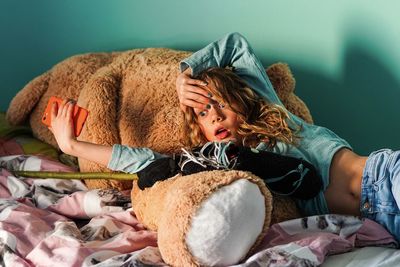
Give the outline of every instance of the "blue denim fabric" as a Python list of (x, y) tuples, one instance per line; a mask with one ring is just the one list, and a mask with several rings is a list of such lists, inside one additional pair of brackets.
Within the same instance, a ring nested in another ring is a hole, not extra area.
[(149, 164), (158, 159), (167, 156), (156, 152), (148, 148), (135, 148), (122, 145), (116, 143), (113, 147), (111, 158), (108, 164), (107, 168), (116, 171), (122, 171), (128, 173), (136, 173), (148, 166)]
[[(283, 105), (275, 92), (262, 64), (253, 51), (246, 39), (238, 33), (232, 33), (212, 43), (183, 60), (180, 65), (181, 72), (190, 67), (194, 76), (206, 68), (213, 67), (224, 67), (228, 66), (233, 67), (234, 71), (254, 90), (261, 96), (271, 103)], [(323, 191), (327, 188), (329, 181), (329, 169), (334, 154), (340, 149), (344, 147), (351, 149), (349, 144), (327, 128), (309, 124), (293, 114), (290, 114), (291, 119), (298, 125), (302, 125), (302, 129), (300, 133), (301, 139), (298, 146), (289, 145), (281, 142), (271, 151), (281, 154), (305, 159), (315, 166), (320, 172), (323, 179)], [(312, 215), (329, 213), (325, 198), (322, 191), (316, 198), (305, 201), (297, 201), (297, 204), (302, 211), (304, 215)]]
[(383, 149), (375, 152), (371, 153), (367, 160), (366, 165), (364, 169), (362, 181), (361, 196), (360, 209), (362, 216), (373, 220), (386, 227), (387, 230), (400, 242), (400, 212), (399, 208), (400, 200), (400, 151), (393, 151), (389, 149)]

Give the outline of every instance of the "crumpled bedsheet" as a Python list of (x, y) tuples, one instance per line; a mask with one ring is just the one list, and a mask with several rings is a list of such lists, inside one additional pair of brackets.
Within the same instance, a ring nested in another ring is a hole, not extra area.
[[(129, 192), (119, 192), (115, 190), (88, 190), (83, 183), (78, 180), (38, 179), (15, 177), (11, 171), (21, 170), (72, 171), (72, 169), (56, 161), (39, 156), (13, 155), (0, 157), (0, 265), (5, 266), (153, 266), (165, 266), (157, 246), (157, 237), (155, 232), (149, 231), (139, 223), (131, 209)], [(355, 217), (330, 214), (322, 216), (315, 216), (292, 220), (273, 225), (262, 243), (252, 255), (236, 266), (318, 266), (330, 255), (350, 251), (356, 247), (373, 246), (397, 247), (397, 243), (384, 228), (370, 220), (361, 220)]]

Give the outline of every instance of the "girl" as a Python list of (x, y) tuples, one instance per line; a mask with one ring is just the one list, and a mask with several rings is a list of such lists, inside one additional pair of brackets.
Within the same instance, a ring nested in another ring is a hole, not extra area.
[[(307, 161), (266, 151), (260, 151), (240, 145), (247, 145), (257, 143), (261, 140), (268, 140), (270, 147), (274, 146), (277, 139), (295, 143), (295, 138), (287, 123), (288, 114), (281, 107), (274, 105), (269, 105), (244, 84), (233, 72), (224, 69), (214, 68), (202, 72), (210, 81), (209, 90), (215, 94), (206, 111), (199, 111), (200, 115), (195, 114), (191, 107), (185, 117), (189, 120), (185, 125), (189, 125), (186, 135), (194, 137), (186, 140), (189, 150), (182, 149), (185, 153), (172, 156), (162, 155), (147, 148), (134, 148), (116, 144), (112, 147), (85, 142), (76, 140), (73, 134), (73, 125), (72, 120), (73, 102), (63, 101), (58, 109), (55, 102), (51, 112), (51, 129), (61, 149), (64, 153), (90, 160), (106, 166), (110, 169), (138, 174), (138, 185), (140, 189), (152, 186), (155, 182), (174, 176), (179, 173), (186, 175), (206, 170), (225, 169), (233, 169), (250, 171), (263, 179), (271, 191), (277, 194), (290, 196), (300, 199), (311, 199), (319, 192), (323, 183), (316, 169)], [(222, 117), (207, 116), (213, 112)], [(236, 87), (232, 94), (226, 88), (233, 88)]]
[[(282, 138), (276, 138), (276, 142), (268, 137), (260, 139), (257, 148), (272, 151), (281, 154), (305, 159), (314, 165), (322, 176), (323, 186), (321, 191), (316, 197), (306, 200), (297, 199), (297, 205), (305, 215), (311, 215), (331, 213), (347, 214), (369, 218), (374, 220), (382, 225), (400, 241), (400, 183), (395, 180), (400, 178), (400, 152), (387, 149), (381, 150), (371, 153), (367, 158), (354, 153), (348, 143), (326, 128), (309, 124), (287, 111), (291, 120), (300, 127), (297, 144)], [(216, 127), (230, 117), (225, 109), (210, 108), (210, 91), (213, 87), (206, 87), (206, 82), (212, 82), (209, 78), (194, 79), (202, 70), (212, 67), (230, 67), (252, 89), (269, 103), (279, 105), (284, 108), (273, 88), (261, 63), (254, 54), (250, 46), (244, 37), (237, 33), (227, 35), (218, 41), (212, 43), (181, 62), (180, 68), (182, 72), (177, 81), (177, 90), (182, 109), (188, 112), (195, 122), (197, 118), (200, 127), (199, 131), (209, 138), (216, 140), (221, 139), (217, 132), (208, 132), (205, 127), (210, 124)], [(230, 128), (224, 126), (226, 131), (223, 137), (236, 140), (239, 132), (244, 132), (236, 127)], [(199, 134), (192, 134), (191, 139), (195, 143), (199, 142)], [(193, 108), (194, 113), (190, 114), (187, 107)], [(207, 117), (207, 122), (203, 122), (203, 117)], [(195, 124), (191, 124), (195, 133)]]

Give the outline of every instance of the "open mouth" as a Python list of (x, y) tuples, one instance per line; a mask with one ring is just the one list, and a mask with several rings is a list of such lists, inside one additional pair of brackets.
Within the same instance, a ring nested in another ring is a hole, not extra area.
[(221, 129), (217, 129), (215, 133), (215, 136), (218, 137), (216, 138), (220, 140), (224, 139), (230, 135), (230, 133), (227, 129), (223, 128), (219, 128)]

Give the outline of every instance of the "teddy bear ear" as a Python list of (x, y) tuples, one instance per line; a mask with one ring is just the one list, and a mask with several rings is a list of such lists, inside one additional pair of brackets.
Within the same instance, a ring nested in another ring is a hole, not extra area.
[[(10, 103), (9, 107), (6, 114), (6, 118), (8, 122), (12, 125), (20, 125), (28, 121), (29, 117), (33, 111), (38, 109), (38, 104), (43, 94), (47, 91), (49, 79), (51, 78), (50, 72), (46, 72), (41, 75), (35, 78), (21, 89), (14, 97)], [(40, 111), (37, 115), (36, 119), (41, 120), (44, 107)], [(36, 127), (41, 127), (42, 123), (38, 123)]]
[(289, 67), (286, 63), (279, 62), (271, 65), (266, 69), (266, 72), (275, 90), (280, 98), (284, 102), (285, 98), (287, 98), (290, 94), (294, 92), (295, 84), (295, 80)]

